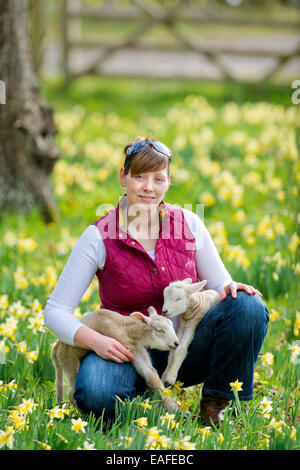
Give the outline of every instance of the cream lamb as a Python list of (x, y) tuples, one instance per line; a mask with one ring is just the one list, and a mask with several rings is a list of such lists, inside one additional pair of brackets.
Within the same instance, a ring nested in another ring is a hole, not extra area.
[(188, 347), (192, 341), (197, 326), (208, 310), (221, 300), (219, 293), (214, 290), (199, 291), (207, 284), (206, 280), (192, 284), (192, 279), (188, 278), (184, 280), (172, 282), (164, 289), (164, 297), (163, 314), (168, 318), (174, 317), (180, 314), (179, 323), (176, 332), (178, 337), (179, 345), (176, 350), (169, 353), (168, 363), (167, 367), (162, 376), (163, 383), (167, 386), (172, 385), (176, 382), (178, 371), (182, 363), (186, 356)]

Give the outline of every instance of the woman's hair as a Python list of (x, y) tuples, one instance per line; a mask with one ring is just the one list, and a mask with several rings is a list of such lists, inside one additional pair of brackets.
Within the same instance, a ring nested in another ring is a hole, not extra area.
[(168, 175), (170, 171), (169, 164), (169, 157), (155, 150), (155, 148), (150, 144), (142, 150), (136, 153), (129, 156), (126, 155), (126, 150), (132, 145), (137, 142), (144, 141), (148, 141), (155, 140), (155, 138), (149, 137), (142, 137), (138, 136), (130, 140), (125, 147), (124, 150), (125, 157), (124, 170), (125, 176), (131, 171), (131, 175), (135, 176), (142, 173), (153, 171), (157, 171), (167, 167)]

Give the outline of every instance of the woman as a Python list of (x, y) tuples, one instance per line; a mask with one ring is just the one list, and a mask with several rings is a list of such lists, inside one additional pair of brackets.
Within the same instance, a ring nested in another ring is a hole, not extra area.
[[(198, 326), (186, 358), (179, 371), (178, 380), (189, 386), (204, 382), (201, 405), (201, 417), (208, 426), (211, 418), (216, 424), (233, 396), (229, 383), (237, 379), (243, 383), (243, 390), (238, 394), (241, 400), (253, 399), (253, 373), (255, 364), (267, 330), (268, 310), (261, 298), (261, 293), (251, 286), (233, 281), (221, 260), (206, 227), (198, 216), (191, 211), (167, 204), (163, 199), (171, 183), (170, 167), (171, 151), (159, 141), (138, 137), (129, 142), (125, 149), (125, 162), (120, 171), (120, 182), (126, 192), (117, 206), (85, 230), (75, 246), (63, 271), (47, 303), (45, 311), (45, 325), (65, 343), (92, 350), (83, 360), (77, 377), (74, 396), (78, 406), (84, 413), (92, 411), (99, 417), (105, 408), (105, 417), (114, 417), (116, 396), (131, 399), (145, 390), (145, 383), (136, 373), (131, 363), (134, 357), (131, 351), (113, 338), (106, 337), (84, 325), (72, 314), (96, 273), (98, 278), (101, 307), (117, 311), (126, 316), (136, 309), (147, 314), (147, 309), (151, 304), (161, 313), (163, 302), (163, 290), (171, 281), (191, 277), (193, 281), (207, 279), (206, 289), (215, 289), (220, 293), (222, 301), (209, 310)], [(150, 351), (154, 365), (161, 375), (166, 367), (168, 352)]]

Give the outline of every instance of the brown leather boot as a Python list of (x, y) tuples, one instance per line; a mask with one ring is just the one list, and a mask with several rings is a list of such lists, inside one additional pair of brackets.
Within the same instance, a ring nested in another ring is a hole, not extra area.
[(211, 419), (215, 425), (218, 426), (219, 422), (223, 420), (223, 415), (226, 408), (231, 401), (231, 400), (226, 399), (211, 395), (206, 395), (202, 397), (200, 408), (200, 418), (204, 421), (206, 426), (211, 426)]

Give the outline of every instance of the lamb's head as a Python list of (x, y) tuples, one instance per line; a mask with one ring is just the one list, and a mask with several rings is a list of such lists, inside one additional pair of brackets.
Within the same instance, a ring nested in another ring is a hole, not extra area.
[(183, 279), (185, 280), (171, 282), (164, 290), (164, 302), (162, 311), (165, 316), (169, 318), (179, 315), (187, 311), (188, 304), (189, 298), (193, 293), (202, 289), (206, 285), (207, 281), (205, 280), (192, 284), (192, 279), (190, 278)]
[(176, 349), (178, 345), (178, 340), (173, 326), (172, 321), (162, 315), (159, 315), (154, 307), (151, 306), (148, 308), (149, 316), (145, 316), (140, 312), (133, 312), (131, 315), (143, 322), (146, 326), (145, 333), (145, 346), (156, 349), (164, 351), (168, 351), (172, 349)]

